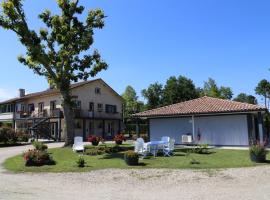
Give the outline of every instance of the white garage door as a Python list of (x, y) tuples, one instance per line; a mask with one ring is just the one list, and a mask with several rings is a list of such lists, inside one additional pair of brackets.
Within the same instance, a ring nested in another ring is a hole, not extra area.
[[(195, 139), (197, 139), (197, 135), (200, 134), (202, 143), (207, 143), (213, 145), (235, 145), (237, 146), (248, 145), (248, 136), (247, 119), (246, 115), (223, 115), (220, 116), (195, 117)], [(192, 134), (192, 128), (191, 117), (187, 117), (183, 118), (170, 118), (150, 119), (150, 140), (159, 140), (163, 136), (169, 136), (175, 139), (177, 143), (182, 143), (181, 140), (182, 135), (189, 133)]]

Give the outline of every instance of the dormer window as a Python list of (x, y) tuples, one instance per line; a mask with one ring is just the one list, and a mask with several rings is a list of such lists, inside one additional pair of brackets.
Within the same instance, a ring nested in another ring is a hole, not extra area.
[(96, 87), (95, 90), (95, 94), (101, 94), (101, 89), (98, 87)]

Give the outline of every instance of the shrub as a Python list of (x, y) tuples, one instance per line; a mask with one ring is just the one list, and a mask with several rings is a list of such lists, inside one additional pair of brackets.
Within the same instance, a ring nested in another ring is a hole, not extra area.
[(266, 160), (266, 156), (268, 152), (265, 147), (265, 143), (261, 143), (257, 141), (257, 142), (252, 143), (249, 149), (250, 157), (251, 161), (256, 162), (265, 162)]
[(42, 151), (46, 151), (48, 148), (49, 147), (45, 144), (41, 142), (36, 141), (35, 140), (32, 144), (36, 150)]
[(120, 145), (124, 142), (122, 141), (126, 141), (126, 139), (124, 135), (120, 133), (120, 134), (115, 135), (114, 140), (116, 144)]
[(38, 166), (47, 165), (51, 165), (55, 164), (55, 162), (51, 156), (50, 156), (48, 152), (44, 151), (42, 151), (35, 149), (31, 149), (33, 150), (29, 150), (26, 152), (24, 154), (25, 165), (28, 166)]
[(207, 144), (198, 144), (195, 149), (195, 153), (202, 154), (207, 154), (210, 152), (208, 151), (209, 145)]
[(102, 137), (93, 135), (90, 135), (88, 138), (88, 142), (91, 142), (93, 146), (98, 146), (99, 142), (102, 142), (103, 141)]
[(86, 162), (85, 161), (84, 157), (83, 156), (79, 156), (79, 158), (76, 162), (78, 167), (82, 168), (85, 167)]
[(18, 140), (18, 142), (28, 142), (30, 138), (30, 135), (28, 133), (21, 131), (17, 131), (16, 133)]
[(18, 142), (28, 142), (29, 136), (30, 135), (24, 132), (20, 131), (15, 132), (15, 130), (9, 127), (3, 127), (1, 128), (0, 129), (0, 142), (7, 144), (8, 143), (12, 144), (16, 144)]
[(138, 165), (139, 161), (139, 155), (135, 152), (130, 150), (130, 151), (125, 152), (124, 157), (124, 159), (127, 165), (134, 166)]

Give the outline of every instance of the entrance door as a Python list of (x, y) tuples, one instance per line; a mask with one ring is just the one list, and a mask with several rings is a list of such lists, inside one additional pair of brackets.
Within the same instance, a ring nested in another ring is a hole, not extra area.
[(50, 125), (51, 136), (56, 139), (57, 139), (58, 135), (58, 123), (56, 122), (51, 122)]
[(107, 127), (107, 136), (108, 138), (112, 138), (114, 136), (115, 132), (115, 128), (114, 124), (116, 123), (113, 122), (108, 122)]

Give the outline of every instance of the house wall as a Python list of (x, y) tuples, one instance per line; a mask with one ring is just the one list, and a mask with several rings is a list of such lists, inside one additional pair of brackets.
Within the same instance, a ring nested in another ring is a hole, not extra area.
[[(81, 100), (81, 109), (85, 111), (89, 111), (89, 104), (90, 102), (94, 102), (94, 112), (98, 112), (97, 104), (99, 103), (103, 104), (103, 110), (101, 113), (100, 117), (113, 117), (115, 116), (110, 116), (110, 114), (106, 114), (105, 111), (105, 105), (107, 104), (111, 105), (115, 105), (117, 106), (118, 118), (121, 118), (122, 109), (122, 105), (123, 103), (119, 96), (118, 96), (109, 89), (106, 85), (101, 82), (103, 81), (95, 81), (88, 84), (72, 89), (72, 94), (73, 96), (77, 96), (77, 100)], [(56, 101), (56, 108), (61, 108), (61, 98), (60, 94), (53, 94), (55, 95), (42, 96), (28, 99), (22, 103), (26, 104), (26, 105), (30, 104), (34, 104), (36, 113), (38, 110), (38, 104), (41, 102), (45, 103), (44, 104), (44, 109), (50, 109), (50, 101)], [(97, 88), (98, 86), (101, 90), (101, 94), (95, 94), (95, 88)], [(16, 103), (18, 104), (19, 108), (21, 103)]]
[[(197, 135), (200, 134), (201, 138), (200, 143), (207, 143), (213, 145), (234, 145), (239, 146), (244, 145), (248, 145), (249, 141), (248, 134), (247, 115), (222, 115), (220, 116), (207, 116), (195, 117), (195, 140), (197, 140)], [(176, 143), (182, 143), (181, 141), (182, 135), (188, 133), (192, 134), (192, 124), (191, 117), (186, 117), (184, 118), (168, 118), (150, 119), (150, 139), (153, 140), (159, 139), (163, 136), (169, 136), (176, 139)]]

